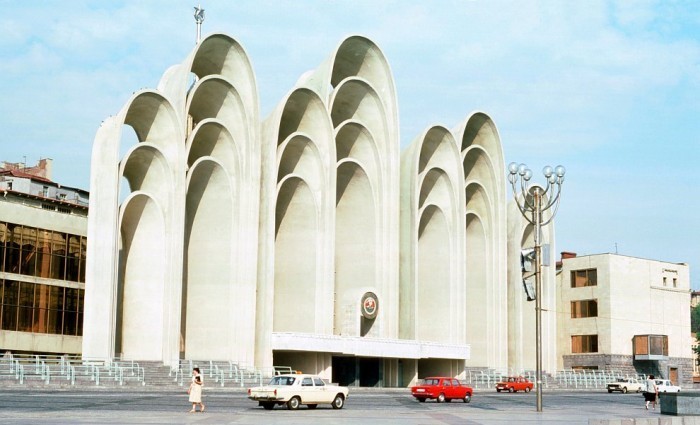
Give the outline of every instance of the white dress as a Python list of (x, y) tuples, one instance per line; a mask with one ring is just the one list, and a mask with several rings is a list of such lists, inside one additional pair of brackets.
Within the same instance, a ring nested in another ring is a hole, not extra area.
[(201, 403), (202, 389), (203, 384), (202, 375), (197, 375), (200, 379), (200, 384), (195, 383), (195, 376), (192, 377), (192, 382), (191, 382), (189, 398), (189, 402), (194, 403)]

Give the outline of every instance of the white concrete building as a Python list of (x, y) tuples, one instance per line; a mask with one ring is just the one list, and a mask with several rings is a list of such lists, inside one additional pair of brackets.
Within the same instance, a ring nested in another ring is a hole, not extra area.
[(558, 293), (559, 330), (558, 334), (559, 368), (619, 369), (659, 375), (685, 385), (690, 384), (693, 370), (693, 357), (689, 341), (690, 329), (690, 294), (689, 267), (683, 263), (671, 263), (612, 254), (600, 254), (577, 257), (567, 256), (563, 258)]
[[(95, 138), (92, 162), (87, 283), (83, 355), (88, 358), (155, 360), (174, 365), (180, 358), (232, 360), (264, 368), (281, 365), (322, 375), (343, 384), (404, 386), (427, 374), (463, 375), (468, 367), (506, 369), (512, 364), (533, 369), (534, 359), (512, 359), (524, 354), (523, 334), (509, 327), (510, 304), (520, 304), (519, 316), (527, 317), (519, 272), (509, 274), (508, 257), (517, 268), (521, 244), (527, 241), (526, 228), (519, 221), (509, 243), (506, 212), (504, 153), (495, 125), (485, 113), (473, 113), (452, 131), (440, 125), (429, 126), (400, 156), (397, 95), (389, 65), (380, 48), (362, 35), (343, 40), (322, 65), (303, 76), (265, 120), (260, 122), (256, 81), (250, 62), (241, 44), (225, 34), (213, 34), (203, 39), (183, 62), (167, 70), (156, 90), (137, 91), (118, 114), (104, 121)], [(139, 142), (130, 147), (123, 132), (133, 130)], [(511, 353), (510, 342), (522, 345)]]

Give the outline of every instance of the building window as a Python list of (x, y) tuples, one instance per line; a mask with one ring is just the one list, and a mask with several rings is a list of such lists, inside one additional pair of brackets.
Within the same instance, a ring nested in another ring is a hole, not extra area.
[(48, 197), (49, 195), (49, 187), (47, 186), (43, 186), (42, 191), (42, 196), (44, 197)]
[(634, 335), (633, 341), (634, 355), (637, 356), (668, 356), (668, 335)]
[(0, 222), (0, 272), (13, 273), (44, 278), (80, 282), (85, 282), (86, 242), (86, 237), (42, 229)]
[(582, 300), (578, 301), (571, 301), (571, 318), (582, 318), (597, 317), (597, 300)]
[(676, 288), (677, 286), (677, 278), (673, 278), (673, 287)]
[(571, 335), (571, 351), (573, 354), (586, 353), (598, 353), (598, 335)]
[(571, 286), (572, 288), (592, 286), (597, 286), (597, 269), (588, 269), (584, 270), (579, 270), (571, 271)]
[(663, 277), (663, 286), (667, 286), (667, 278), (665, 277)]
[(80, 289), (7, 280), (0, 280), (0, 329), (4, 330), (78, 336), (82, 336), (82, 317), (84, 306), (84, 290)]

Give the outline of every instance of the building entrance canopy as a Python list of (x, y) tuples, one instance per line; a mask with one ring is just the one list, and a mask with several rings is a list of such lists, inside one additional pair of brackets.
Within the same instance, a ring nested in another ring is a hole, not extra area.
[(373, 357), (415, 359), (433, 358), (465, 360), (470, 359), (470, 345), (443, 344), (423, 341), (358, 337), (345, 337), (341, 336), (286, 332), (282, 333), (272, 333), (272, 350), (279, 350), (321, 352), (335, 353), (358, 356)]

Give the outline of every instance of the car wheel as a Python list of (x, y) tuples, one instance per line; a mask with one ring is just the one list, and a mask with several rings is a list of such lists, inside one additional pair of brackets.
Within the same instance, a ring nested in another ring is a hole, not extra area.
[(437, 403), (441, 403), (445, 401), (445, 395), (442, 393), (441, 392), (437, 398)]
[(296, 396), (293, 396), (287, 403), (287, 408), (290, 410), (296, 410), (299, 408), (300, 402), (300, 398)]
[(466, 403), (470, 403), (471, 399), (471, 395), (467, 394), (463, 399), (463, 402)]
[(614, 391), (610, 389), (607, 390), (608, 393), (612, 393)]
[(264, 403), (262, 403), (262, 407), (266, 410), (272, 410), (274, 407), (274, 403), (266, 402)]
[(526, 387), (525, 390), (525, 392), (530, 392), (531, 390), (531, 388), (530, 387)]
[(629, 391), (628, 390), (627, 387), (623, 387), (622, 389), (622, 393), (625, 394)]
[(514, 392), (514, 388), (513, 387), (509, 387), (508, 390), (511, 394), (512, 393)]
[(502, 389), (497, 389), (497, 393), (498, 391), (500, 394), (501, 390)]
[(427, 400), (424, 398), (417, 398), (418, 401), (422, 403), (423, 403)]
[(332, 403), (333, 410), (334, 409), (341, 409), (344, 405), (344, 396), (341, 394), (337, 394)]
[(315, 409), (317, 408), (317, 404), (309, 404), (307, 405), (309, 409)]

